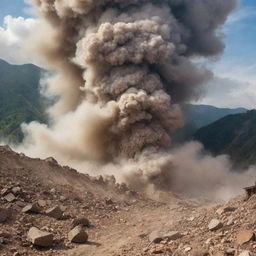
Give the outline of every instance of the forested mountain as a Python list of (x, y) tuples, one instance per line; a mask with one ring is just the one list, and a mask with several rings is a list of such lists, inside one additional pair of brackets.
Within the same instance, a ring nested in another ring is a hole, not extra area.
[(184, 104), (182, 107), (182, 111), (183, 111), (186, 122), (185, 126), (181, 129), (177, 131), (174, 137), (174, 142), (180, 143), (185, 141), (190, 140), (197, 130), (204, 126), (206, 126), (225, 116), (232, 114), (241, 113), (245, 113), (247, 110), (244, 108), (237, 108), (233, 109), (227, 108), (218, 108), (213, 106), (207, 105), (200, 105)]
[(21, 65), (12, 65), (0, 59), (0, 138), (13, 142), (17, 142), (21, 140), (23, 136), (19, 125), (23, 122), (29, 122), (33, 120), (36, 120), (40, 122), (45, 122), (46, 120), (44, 113), (43, 101), (39, 92), (39, 85), (40, 77), (43, 71), (43, 70), (36, 66), (31, 64)]
[(229, 115), (209, 125), (198, 130), (195, 134), (194, 139), (202, 142), (206, 149), (210, 151), (214, 154), (226, 154), (230, 155), (232, 160), (236, 166), (244, 168), (256, 163), (256, 110), (252, 110), (245, 113)]

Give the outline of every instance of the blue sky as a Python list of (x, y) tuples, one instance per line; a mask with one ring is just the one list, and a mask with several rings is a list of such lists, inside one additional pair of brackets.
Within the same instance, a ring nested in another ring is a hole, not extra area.
[(24, 10), (25, 10), (27, 6), (24, 2), (23, 0), (0, 0), (0, 21), (2, 22), (4, 17), (7, 15), (11, 15), (16, 17), (19, 16), (27, 17), (28, 16)]
[[(243, 106), (249, 108), (256, 108), (256, 0), (241, 0), (240, 5), (234, 13), (229, 18), (227, 23), (223, 29), (225, 37), (226, 48), (223, 55), (216, 61), (208, 61), (204, 63), (215, 73), (215, 79), (206, 86), (207, 90), (204, 96), (198, 103), (209, 104), (222, 107), (236, 107)], [(10, 57), (6, 54), (11, 52), (15, 49), (21, 47), (17, 44), (21, 41), (24, 41), (24, 35), (29, 33), (29, 28), (35, 24), (36, 20), (35, 18), (28, 20), (29, 14), (25, 11), (28, 6), (23, 0), (0, 0), (0, 52), (0, 57), (5, 59), (12, 63), (20, 63), (28, 59), (24, 58), (24, 53), (14, 54)], [(8, 15), (13, 17), (9, 19), (3, 19)], [(20, 16), (24, 18), (15, 19)], [(5, 41), (7, 36), (9, 40)], [(17, 61), (17, 55), (19, 58)]]
[(245, 61), (255, 62), (256, 52), (256, 0), (242, 0), (240, 8), (237, 11), (233, 16), (231, 16), (227, 25), (226, 34), (226, 46), (225, 57), (233, 58), (238, 57), (242, 60)]
[[(226, 30), (225, 29), (226, 35), (226, 48), (224, 58), (231, 58), (233, 59), (237, 57), (242, 61), (250, 62), (254, 62), (256, 58), (256, 0), (241, 0), (241, 5), (237, 12), (237, 14), (231, 17)], [(3, 21), (3, 19), (6, 15), (10, 15), (14, 17), (22, 16), (23, 17), (29, 17), (25, 9), (29, 6), (22, 0), (0, 0), (0, 25)]]

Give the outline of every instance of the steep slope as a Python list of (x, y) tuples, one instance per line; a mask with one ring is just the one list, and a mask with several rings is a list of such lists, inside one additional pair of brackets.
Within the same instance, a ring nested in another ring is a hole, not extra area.
[(41, 69), (31, 64), (23, 65), (11, 65), (0, 59), (0, 138), (8, 138), (9, 141), (16, 142), (20, 141), (22, 138), (22, 134), (20, 128), (20, 124), (24, 122), (28, 122), (35, 120), (42, 122), (46, 120), (43, 109), (43, 101), (40, 96), (39, 89), (39, 82), (42, 71)]
[[(116, 184), (113, 178), (93, 178), (88, 175), (79, 173), (67, 166), (63, 167), (51, 158), (46, 160), (32, 159), (12, 151), (7, 147), (0, 147), (0, 255), (12, 256), (16, 255), (29, 256), (46, 256), (50, 255), (69, 256), (127, 256), (178, 255), (183, 256), (240, 255), (244, 250), (248, 250), (254, 256), (256, 252), (255, 231), (255, 213), (256, 197), (252, 197), (246, 202), (243, 197), (239, 197), (224, 205), (196, 200), (187, 200), (176, 197), (170, 193), (159, 193), (159, 200), (151, 200), (142, 195), (128, 189), (125, 185)], [(80, 217), (88, 219), (90, 224), (82, 228), (89, 234), (89, 240), (82, 244), (69, 241), (68, 234)], [(53, 243), (45, 248), (33, 245), (27, 238), (28, 233), (32, 226), (49, 233), (53, 236)], [(57, 206), (62, 210), (62, 217), (57, 219), (47, 213), (49, 208)], [(37, 213), (23, 210), (30, 204), (36, 204), (41, 206)], [(162, 198), (166, 198), (165, 203)]]
[(252, 110), (245, 113), (232, 115), (227, 116), (207, 126), (200, 129), (195, 133), (194, 138), (199, 141), (210, 151), (215, 154), (222, 154), (222, 153), (230, 155), (232, 159), (236, 166), (241, 167), (246, 167), (249, 165), (256, 163), (256, 111)]
[(221, 118), (231, 114), (244, 113), (247, 111), (245, 108), (237, 108), (233, 109), (227, 108), (218, 108), (213, 106), (207, 105), (203, 105), (183, 104), (182, 109), (186, 122), (185, 126), (176, 133), (175, 136), (174, 141), (177, 142), (183, 142), (188, 140), (191, 139), (195, 132), (199, 129), (204, 126), (206, 126), (215, 121)]

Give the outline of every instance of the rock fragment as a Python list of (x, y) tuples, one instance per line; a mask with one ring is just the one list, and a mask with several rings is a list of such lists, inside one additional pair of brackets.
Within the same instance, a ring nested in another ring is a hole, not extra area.
[(44, 200), (40, 200), (42, 199), (38, 200), (37, 204), (41, 207), (45, 207), (47, 204), (48, 203)]
[(61, 219), (63, 216), (63, 212), (60, 208), (59, 206), (56, 206), (51, 208), (47, 210), (46, 209), (46, 213), (45, 211), (46, 215), (47, 215), (53, 218), (57, 219)]
[(13, 202), (16, 198), (13, 193), (8, 193), (8, 194), (4, 196), (4, 199), (8, 202)]
[(73, 243), (86, 243), (88, 240), (88, 235), (85, 231), (81, 226), (77, 226), (71, 230), (68, 234), (68, 240)]
[(15, 186), (17, 187), (13, 187), (11, 190), (13, 194), (14, 193), (16, 195), (20, 193), (21, 192), (21, 188), (19, 186)]
[(209, 224), (208, 227), (208, 228), (210, 231), (214, 231), (219, 229), (222, 228), (223, 224), (220, 220), (216, 219), (212, 219)]
[(23, 213), (40, 213), (41, 211), (41, 209), (37, 203), (32, 203), (34, 204), (29, 204), (25, 206), (22, 210)]
[(29, 231), (27, 236), (28, 240), (29, 241), (34, 245), (42, 247), (48, 247), (52, 246), (53, 242), (53, 234), (52, 234), (48, 232), (42, 231), (35, 227), (31, 227)]
[(229, 248), (226, 250), (226, 254), (229, 255), (234, 255), (236, 251), (234, 248)]

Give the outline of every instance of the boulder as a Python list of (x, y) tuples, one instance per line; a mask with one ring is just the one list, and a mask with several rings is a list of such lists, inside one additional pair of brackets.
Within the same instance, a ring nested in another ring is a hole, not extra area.
[(61, 219), (63, 216), (63, 212), (60, 208), (59, 206), (56, 206), (51, 208), (47, 210), (46, 209), (46, 213), (45, 211), (46, 215), (47, 215), (53, 218), (57, 219)]
[(72, 222), (72, 226), (73, 228), (80, 225), (81, 226), (86, 227), (90, 227), (90, 223), (88, 219), (85, 217), (77, 217), (79, 218), (75, 218)]
[(37, 203), (32, 203), (34, 204), (29, 204), (25, 206), (22, 210), (23, 213), (40, 213), (41, 211), (41, 209)]
[(237, 245), (241, 245), (246, 243), (254, 239), (255, 235), (253, 231), (251, 230), (242, 230), (240, 231), (239, 231), (236, 237), (236, 243)]
[(28, 240), (29, 241), (34, 245), (42, 247), (48, 247), (52, 246), (53, 242), (53, 234), (52, 234), (48, 232), (42, 231), (35, 227), (31, 227), (29, 231), (27, 236)]
[(223, 225), (223, 224), (220, 220), (216, 219), (212, 219), (209, 224), (208, 227), (208, 228), (210, 231), (214, 231), (220, 229)]
[(88, 240), (88, 235), (85, 231), (81, 226), (77, 226), (71, 230), (68, 234), (68, 240), (73, 243), (86, 243)]

